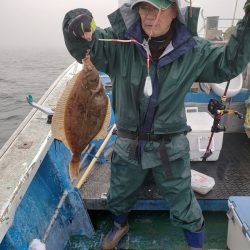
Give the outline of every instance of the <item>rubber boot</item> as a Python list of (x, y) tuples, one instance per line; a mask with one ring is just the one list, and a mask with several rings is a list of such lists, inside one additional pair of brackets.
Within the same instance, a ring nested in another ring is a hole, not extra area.
[(102, 248), (103, 250), (114, 249), (118, 244), (121, 239), (127, 234), (129, 230), (129, 226), (127, 220), (127, 214), (123, 214), (117, 216), (113, 215), (114, 225), (112, 228), (108, 233), (103, 240), (102, 244)]
[(203, 248), (204, 241), (205, 235), (205, 231), (203, 228), (201, 231), (195, 232), (191, 232), (187, 230), (184, 230), (184, 234), (186, 239), (186, 241), (188, 245), (190, 250), (202, 250)]

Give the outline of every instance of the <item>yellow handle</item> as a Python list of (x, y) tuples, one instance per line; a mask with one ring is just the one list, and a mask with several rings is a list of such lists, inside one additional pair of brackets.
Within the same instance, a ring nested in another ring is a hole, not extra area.
[(113, 130), (116, 128), (116, 124), (114, 124), (110, 131), (103, 142), (101, 146), (97, 152), (95, 156), (92, 160), (84, 173), (80, 179), (77, 185), (76, 186), (79, 190), (83, 184), (90, 173), (90, 172), (92, 169), (97, 160), (97, 159), (100, 155), (104, 149), (107, 143), (112, 135)]

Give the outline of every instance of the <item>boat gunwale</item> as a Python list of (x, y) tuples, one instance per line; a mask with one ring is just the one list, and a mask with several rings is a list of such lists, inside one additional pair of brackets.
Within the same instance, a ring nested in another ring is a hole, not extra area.
[[(13, 222), (16, 210), (20, 203), (35, 175), (41, 163), (48, 151), (54, 139), (52, 135), (51, 130), (46, 127), (40, 128), (44, 130), (46, 128), (49, 130), (44, 132), (44, 137), (42, 142), (40, 139), (36, 139), (39, 144), (36, 152), (34, 152), (34, 147), (32, 147), (35, 143), (29, 148), (25, 150), (32, 150), (31, 154), (34, 155), (28, 162), (24, 160), (26, 164), (25, 172), (21, 174), (17, 172), (11, 172), (10, 178), (13, 179), (15, 175), (20, 175), (14, 179), (19, 180), (14, 185), (14, 187), (10, 187), (11, 191), (7, 193), (11, 195), (5, 195), (2, 193), (3, 198), (1, 203), (0, 212), (0, 242), (2, 241), (6, 233), (11, 226)], [(20, 147), (18, 144), (18, 140), (26, 130), (28, 130), (30, 125), (41, 117), (42, 112), (33, 108), (21, 123), (9, 139), (0, 150), (0, 163), (10, 164), (11, 160), (8, 154), (13, 149)], [(62, 90), (70, 79), (76, 74), (79, 68), (79, 64), (77, 62), (73, 62), (70, 66), (66, 68), (52, 84), (39, 101), (38, 104), (43, 105), (48, 101), (54, 90), (58, 92)], [(5, 182), (0, 182), (1, 186), (6, 188)], [(19, 163), (23, 162), (23, 159), (18, 158)], [(0, 164), (0, 169), (5, 166)], [(36, 126), (43, 123), (38, 123), (34, 125)], [(47, 121), (44, 119), (42, 119), (42, 122)], [(57, 99), (60, 95), (56, 95)], [(56, 101), (54, 97), (53, 102)], [(38, 130), (41, 135), (41, 130), (40, 132), (38, 128)]]

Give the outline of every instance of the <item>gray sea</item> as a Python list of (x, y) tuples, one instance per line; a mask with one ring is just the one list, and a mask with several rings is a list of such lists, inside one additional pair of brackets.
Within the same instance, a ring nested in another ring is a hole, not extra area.
[(74, 60), (69, 54), (66, 49), (54, 49), (20, 50), (0, 49), (0, 149), (17, 128), (22, 121), (32, 108), (26, 101), (26, 96), (31, 94), (36, 102), (40, 99), (45, 92), (56, 79)]

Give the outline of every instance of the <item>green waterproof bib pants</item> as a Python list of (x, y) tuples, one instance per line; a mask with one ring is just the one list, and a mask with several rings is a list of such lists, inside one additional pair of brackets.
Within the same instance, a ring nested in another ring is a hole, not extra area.
[(137, 200), (137, 193), (151, 167), (155, 182), (163, 198), (168, 202), (170, 209), (170, 217), (171, 221), (174, 225), (193, 232), (201, 229), (204, 221), (200, 207), (191, 188), (190, 156), (189, 155), (189, 142), (184, 134), (173, 136), (171, 142), (164, 144), (168, 153), (172, 175), (171, 177), (167, 177), (165, 172), (166, 166), (163, 165), (160, 157), (159, 150), (160, 142), (151, 141), (146, 143), (140, 164), (138, 161), (129, 159), (129, 147), (132, 140), (130, 139), (118, 137), (115, 143), (114, 150), (112, 157), (111, 172), (111, 178), (110, 189), (108, 195), (108, 207), (111, 212), (116, 215), (128, 213), (136, 202)]

